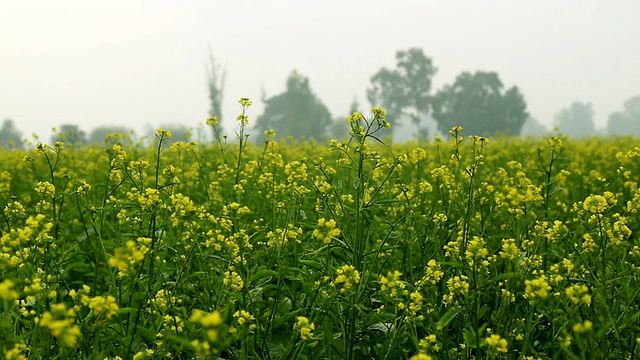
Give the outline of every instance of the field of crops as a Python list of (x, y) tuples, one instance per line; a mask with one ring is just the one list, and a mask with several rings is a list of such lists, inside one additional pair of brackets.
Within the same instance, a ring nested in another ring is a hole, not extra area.
[(594, 138), (578, 141), (559, 136), (535, 139), (502, 138), (484, 139), (454, 127), (447, 139), (389, 146), (375, 136), (388, 125), (380, 108), (367, 117), (355, 114), (349, 118), (351, 136), (325, 143), (286, 141), (266, 132), (261, 147), (246, 141), (247, 102), (243, 103), (237, 135), (240, 141), (205, 144), (170, 142), (170, 133), (159, 128), (154, 146), (118, 145), (119, 138), (106, 139), (104, 146), (80, 147), (65, 142), (50, 146), (38, 144), (28, 151), (0, 151), (0, 239), (0, 347), (6, 359), (38, 358), (143, 359), (151, 358), (300, 359), (629, 359), (640, 357), (640, 241), (635, 234), (640, 230), (640, 148), (635, 138)]

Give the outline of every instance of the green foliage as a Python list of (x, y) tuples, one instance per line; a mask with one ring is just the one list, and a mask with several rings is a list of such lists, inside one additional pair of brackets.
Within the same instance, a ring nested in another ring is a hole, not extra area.
[(421, 123), (428, 114), (431, 106), (431, 99), (430, 94), (433, 77), (437, 70), (433, 65), (431, 59), (424, 55), (422, 49), (412, 48), (405, 51), (397, 51), (396, 56), (396, 69), (391, 70), (386, 68), (380, 69), (371, 79), (372, 87), (367, 90), (368, 101), (373, 106), (381, 106), (386, 109), (388, 118), (396, 125), (402, 125), (401, 118), (408, 117), (413, 125), (417, 127), (419, 132), (425, 132), (421, 127)]
[(625, 101), (623, 112), (615, 112), (610, 115), (607, 126), (608, 132), (612, 134), (627, 134), (640, 135), (640, 96), (636, 96)]
[(20, 131), (15, 127), (13, 120), (9, 119), (5, 119), (2, 124), (2, 126), (0, 129), (0, 147), (7, 149), (17, 149), (22, 148), (22, 135)]
[(438, 124), (438, 128), (441, 132), (445, 133), (454, 126), (459, 125), (471, 133), (489, 137), (499, 132), (514, 135), (518, 135), (524, 123), (528, 116), (524, 99), (517, 87), (513, 87), (503, 92), (503, 85), (496, 72), (483, 72), (479, 71), (474, 73), (464, 72), (457, 77), (453, 85), (447, 85), (436, 94), (433, 103), (433, 116)]
[(328, 109), (316, 96), (312, 91), (309, 84), (309, 79), (294, 71), (288, 76), (285, 92), (264, 100), (265, 108), (264, 113), (258, 117), (255, 127), (260, 131), (272, 129), (281, 137), (287, 137), (291, 136), (298, 139), (320, 139), (332, 123), (332, 118)]
[(525, 136), (529, 135), (536, 136), (540, 136), (545, 134), (550, 131), (541, 123), (536, 119), (530, 116), (529, 116), (524, 123), (521, 129), (520, 135)]
[(356, 112), (347, 119), (350, 137), (321, 144), (276, 142), (269, 132), (260, 147), (246, 141), (251, 100), (242, 98), (237, 142), (209, 144), (170, 142), (172, 133), (158, 128), (152, 146), (91, 145), (78, 149), (59, 143), (52, 147), (39, 143), (31, 150), (0, 151), (0, 351), (8, 358), (29, 358), (242, 359), (563, 359), (637, 358), (640, 314), (637, 283), (640, 279), (640, 192), (636, 183), (640, 175), (638, 138), (590, 138), (588, 142), (564, 137), (530, 138), (464, 136), (462, 127), (451, 128), (447, 141), (386, 145), (378, 136), (388, 126), (383, 109), (375, 108), (369, 117)]
[(569, 108), (562, 109), (554, 118), (554, 125), (558, 127), (560, 132), (575, 137), (585, 137), (595, 134), (594, 111), (591, 103), (573, 102)]

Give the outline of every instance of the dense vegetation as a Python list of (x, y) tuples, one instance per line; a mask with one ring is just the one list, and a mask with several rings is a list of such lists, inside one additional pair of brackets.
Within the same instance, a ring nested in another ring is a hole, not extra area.
[[(389, 125), (381, 108), (367, 118), (357, 113), (348, 118), (350, 137), (325, 144), (282, 139), (267, 130), (263, 147), (246, 141), (248, 99), (242, 99), (237, 143), (226, 144), (221, 136), (215, 144), (167, 143), (172, 134), (159, 128), (154, 147), (145, 148), (109, 138), (108, 145), (76, 148), (71, 143), (37, 144), (30, 150), (1, 151), (0, 172), (0, 245), (0, 348), (6, 358), (184, 358), (341, 359), (632, 358), (639, 355), (640, 275), (639, 207), (640, 149), (636, 138), (591, 138), (579, 141), (561, 137), (484, 139), (454, 126), (449, 138), (420, 143), (386, 144), (376, 135)], [(207, 122), (216, 129), (216, 118)]]

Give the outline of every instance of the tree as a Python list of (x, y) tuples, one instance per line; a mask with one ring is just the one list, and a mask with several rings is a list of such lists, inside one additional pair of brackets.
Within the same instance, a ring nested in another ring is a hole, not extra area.
[(521, 129), (520, 135), (524, 136), (527, 135), (539, 136), (543, 135), (548, 131), (546, 127), (536, 119), (532, 117), (528, 117), (524, 123)]
[(212, 117), (217, 117), (219, 121), (222, 121), (222, 105), (224, 89), (224, 85), (226, 76), (226, 70), (222, 68), (216, 61), (210, 49), (209, 54), (209, 61), (207, 67), (208, 84), (210, 107), (209, 115)]
[(595, 134), (594, 113), (591, 103), (587, 102), (588, 103), (573, 102), (569, 108), (562, 109), (554, 118), (554, 125), (558, 127), (560, 132), (575, 137), (583, 137)]
[(474, 73), (464, 72), (457, 77), (453, 85), (446, 86), (437, 93), (433, 101), (433, 116), (438, 124), (438, 128), (442, 133), (446, 133), (454, 126), (459, 125), (463, 127), (467, 133), (471, 134), (488, 136), (500, 132), (516, 135), (520, 134), (521, 129), (528, 116), (524, 99), (517, 87), (512, 87), (503, 93), (503, 85), (496, 72), (485, 72), (479, 71)]
[(387, 112), (387, 118), (394, 125), (401, 125), (402, 117), (408, 117), (417, 128), (419, 134), (426, 131), (420, 127), (423, 120), (429, 113), (431, 102), (430, 94), (433, 77), (437, 71), (430, 58), (426, 57), (420, 48), (412, 48), (405, 51), (397, 51), (396, 56), (396, 69), (392, 70), (385, 68), (380, 69), (371, 79), (372, 87), (367, 90), (367, 97), (372, 107), (381, 105)]
[(609, 116), (607, 128), (608, 132), (612, 134), (627, 134), (640, 135), (640, 96), (636, 96), (629, 99), (624, 102), (624, 108), (622, 112), (614, 112)]
[(308, 79), (294, 71), (288, 77), (285, 92), (267, 99), (263, 99), (265, 106), (264, 113), (258, 117), (255, 127), (260, 131), (272, 129), (281, 137), (292, 136), (299, 139), (304, 138), (318, 138), (324, 134), (327, 128), (332, 122), (331, 114), (324, 104), (317, 98), (310, 88)]
[(0, 129), (0, 147), (7, 149), (15, 149), (22, 148), (22, 133), (16, 128), (14, 123), (12, 119), (5, 119), (2, 124), (2, 126)]
[(72, 124), (62, 124), (59, 129), (58, 134), (53, 134), (51, 138), (51, 142), (54, 143), (60, 141), (65, 143), (69, 145), (83, 145), (87, 143), (86, 133), (80, 129), (78, 125)]
[(123, 145), (132, 145), (133, 143), (132, 135), (134, 134), (132, 130), (122, 126), (101, 126), (94, 129), (90, 134), (88, 138), (88, 142), (93, 144), (100, 143), (105, 143), (108, 145), (112, 145), (116, 143), (119, 143)]

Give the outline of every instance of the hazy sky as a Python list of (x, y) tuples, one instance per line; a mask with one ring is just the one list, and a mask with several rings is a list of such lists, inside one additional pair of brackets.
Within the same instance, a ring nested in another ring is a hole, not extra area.
[(125, 125), (139, 129), (175, 121), (195, 127), (206, 119), (209, 108), (206, 75), (206, 65), (209, 45), (227, 72), (223, 117), (231, 124), (239, 110), (238, 97), (251, 97), (255, 104), (248, 114), (255, 119), (262, 112), (261, 95), (273, 96), (284, 90), (286, 78), (293, 69), (310, 78), (311, 87), (335, 116), (346, 116), (355, 95), (364, 111), (369, 107), (365, 96), (370, 77), (383, 66), (394, 67), (396, 51), (420, 46), (438, 69), (434, 79), (434, 92), (464, 71), (497, 71), (505, 86), (517, 85), (523, 93), (531, 115), (547, 125), (552, 123), (554, 114), (574, 101), (593, 102), (597, 127), (604, 127), (610, 113), (621, 109), (624, 101), (640, 93), (640, 0), (557, 0), (450, 1), (315, 0), (224, 1), (204, 0), (177, 1), (161, 0), (147, 1), (25, 0), (3, 2), (0, 11), (0, 119), (12, 118), (25, 135), (35, 132), (48, 137), (50, 127), (73, 122), (88, 131), (101, 124)]

